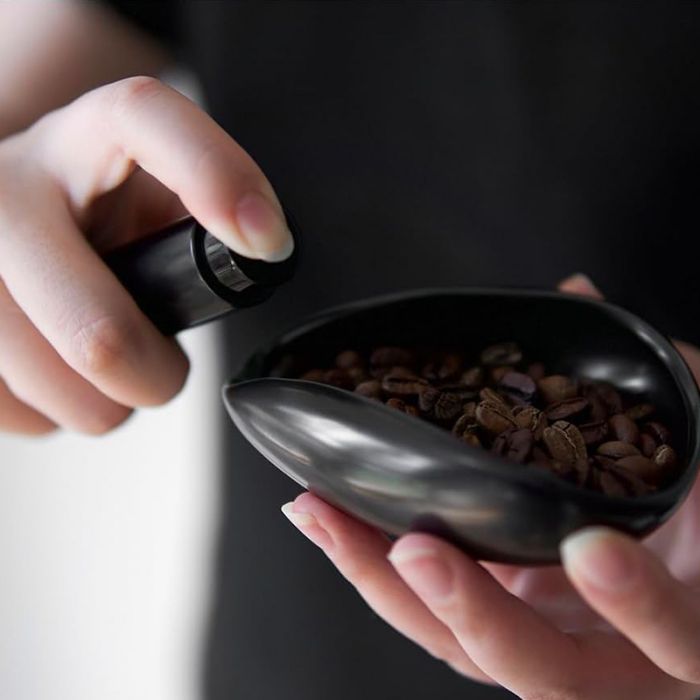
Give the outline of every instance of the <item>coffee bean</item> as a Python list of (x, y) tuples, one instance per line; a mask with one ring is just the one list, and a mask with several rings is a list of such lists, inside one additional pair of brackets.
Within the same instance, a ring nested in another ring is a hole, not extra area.
[(655, 406), (650, 403), (642, 403), (631, 407), (626, 412), (627, 416), (634, 421), (641, 421), (646, 419), (655, 413)]
[(671, 438), (669, 429), (659, 422), (651, 421), (644, 424), (642, 431), (650, 435), (656, 440), (657, 444), (668, 444)]
[(571, 421), (581, 416), (589, 409), (589, 403), (587, 399), (582, 397), (572, 397), (549, 405), (545, 410), (546, 416), (550, 421), (565, 420)]
[(461, 384), (444, 383), (439, 383), (436, 387), (441, 391), (457, 395), (463, 402), (472, 400), (478, 398), (478, 392)]
[(323, 383), (342, 389), (354, 389), (354, 383), (346, 371), (339, 369), (330, 369), (325, 372), (323, 376)]
[(364, 362), (362, 356), (358, 352), (351, 350), (347, 350), (340, 353), (336, 356), (335, 363), (337, 368), (347, 370), (353, 368), (360, 368), (364, 367)]
[(483, 368), (476, 366), (465, 371), (461, 376), (460, 382), (467, 387), (474, 389), (478, 389), (482, 387), (485, 382), (485, 374)]
[(510, 406), (501, 394), (488, 387), (483, 389), (479, 393), (479, 398), (483, 401), (487, 401), (493, 403), (499, 404), (503, 406), (504, 410), (510, 411)]
[(579, 425), (579, 429), (587, 446), (591, 447), (599, 444), (607, 438), (609, 432), (608, 423), (605, 421), (598, 421), (600, 422), (595, 422)]
[(484, 429), (493, 434), (498, 434), (510, 428), (516, 427), (515, 421), (509, 408), (505, 407), (501, 401), (499, 403), (486, 400), (479, 403), (476, 408), (476, 420)]
[(619, 441), (635, 444), (639, 443), (640, 432), (636, 424), (631, 418), (624, 414), (615, 414), (608, 419), (608, 422), (612, 436)]
[(311, 369), (300, 376), (301, 380), (323, 383), (326, 371), (322, 369)]
[(591, 385), (583, 388), (583, 394), (588, 401), (590, 406), (589, 413), (591, 422), (597, 422), (606, 421), (609, 415), (609, 411), (606, 404), (601, 397), (595, 387)]
[(433, 417), (439, 421), (447, 421), (455, 418), (462, 412), (462, 402), (459, 396), (447, 392), (443, 392), (433, 387), (427, 386), (422, 389), (419, 395), (419, 406), (421, 411)]
[(577, 383), (570, 378), (562, 375), (551, 375), (541, 379), (537, 383), (537, 387), (541, 396), (546, 404), (552, 404), (572, 398), (576, 396), (578, 390)]
[(657, 447), (656, 440), (652, 436), (647, 433), (641, 433), (639, 440), (639, 446), (642, 454), (647, 457), (652, 457)]
[(628, 495), (628, 489), (621, 479), (616, 475), (608, 471), (600, 471), (598, 474), (598, 482), (599, 488), (605, 495), (615, 497), (624, 497)]
[(664, 478), (674, 471), (677, 463), (677, 456), (675, 450), (668, 445), (663, 444), (657, 448), (653, 455), (652, 460), (659, 469)]
[(509, 371), (502, 376), (498, 381), (500, 389), (508, 395), (512, 397), (521, 399), (525, 401), (531, 401), (536, 391), (536, 386), (534, 380), (526, 374), (513, 371)]
[(596, 382), (595, 387), (599, 395), (605, 404), (610, 414), (615, 414), (622, 413), (622, 403), (621, 396), (613, 386), (606, 382)]
[(415, 357), (414, 353), (407, 349), (393, 346), (384, 346), (373, 351), (370, 357), (370, 364), (374, 367), (389, 367), (398, 366), (413, 367), (415, 364)]
[(495, 384), (498, 384), (505, 375), (509, 373), (514, 371), (514, 367), (511, 365), (504, 365), (491, 368), (489, 372), (490, 381)]
[(472, 422), (476, 422), (476, 409), (477, 403), (473, 400), (463, 404), (463, 416), (467, 417)]
[(553, 425), (547, 428), (543, 431), (543, 440), (550, 454), (554, 460), (566, 464), (573, 465), (580, 461), (587, 459), (587, 453), (585, 443), (581, 434), (577, 427), (564, 421), (558, 421)]
[(636, 456), (640, 455), (639, 450), (632, 444), (620, 441), (608, 441), (598, 446), (597, 451), (598, 454), (617, 460), (629, 456)]
[(539, 362), (536, 362), (529, 365), (526, 371), (527, 374), (536, 382), (545, 377), (545, 367), (543, 363)]
[(381, 383), (377, 380), (369, 380), (356, 385), (354, 392), (360, 395), (368, 398), (379, 399), (381, 395)]
[(659, 482), (659, 470), (657, 466), (652, 460), (641, 455), (626, 456), (621, 459), (617, 460), (617, 466), (626, 470), (640, 478), (646, 482), (652, 484)]
[(517, 407), (513, 409), (513, 413), (516, 425), (520, 428), (526, 428), (532, 432), (537, 441), (541, 440), (545, 427), (547, 427), (547, 419), (543, 412), (531, 406)]
[(414, 377), (408, 377), (391, 373), (384, 376), (381, 382), (382, 389), (386, 394), (399, 397), (414, 396), (418, 395), (427, 385), (427, 380)]
[(355, 387), (356, 387), (361, 383), (367, 380), (368, 376), (365, 370), (361, 367), (351, 367), (345, 370), (352, 381)]
[(507, 365), (517, 365), (522, 359), (522, 352), (516, 343), (510, 342), (506, 342), (490, 346), (484, 349), (481, 354), (481, 360), (482, 364), (491, 367)]
[(387, 400), (386, 405), (408, 415), (419, 417), (419, 413), (415, 406), (405, 403), (402, 399), (396, 398), (391, 398)]

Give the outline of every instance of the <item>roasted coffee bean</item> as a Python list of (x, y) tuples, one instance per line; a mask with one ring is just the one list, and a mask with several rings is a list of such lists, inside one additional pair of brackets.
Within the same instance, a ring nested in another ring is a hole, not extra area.
[(615, 461), (609, 458), (597, 455), (594, 460), (600, 469), (606, 472), (612, 473), (618, 480), (625, 485), (628, 495), (641, 495), (650, 491), (650, 486), (633, 473), (619, 466)]
[(510, 396), (521, 399), (525, 401), (531, 401), (536, 391), (536, 386), (534, 380), (526, 374), (510, 371), (501, 377), (498, 383), (501, 390)]
[(352, 381), (355, 387), (368, 379), (368, 375), (364, 369), (360, 367), (352, 367), (345, 370)]
[(631, 418), (624, 414), (616, 414), (607, 419), (612, 435), (616, 440), (636, 445), (639, 441), (640, 432), (636, 424)]
[(631, 407), (626, 412), (627, 416), (634, 421), (640, 421), (645, 420), (655, 413), (655, 406), (650, 403), (642, 403)]
[(597, 445), (604, 441), (607, 437), (609, 432), (608, 422), (604, 421), (597, 422), (583, 424), (578, 426), (581, 433), (587, 446), (592, 447)]
[(419, 406), (422, 412), (429, 414), (439, 421), (449, 421), (461, 414), (463, 403), (459, 396), (446, 392), (441, 391), (432, 387), (428, 386), (421, 391), (419, 395)]
[(670, 431), (661, 423), (655, 421), (651, 421), (644, 424), (642, 431), (650, 435), (656, 440), (657, 444), (668, 444), (671, 440)]
[(364, 367), (364, 362), (362, 356), (358, 352), (351, 350), (347, 350), (340, 353), (336, 356), (335, 363), (337, 368), (348, 370), (352, 368), (360, 368)]
[(330, 369), (325, 372), (323, 376), (323, 383), (342, 389), (354, 389), (354, 382), (345, 370), (337, 369)]
[(402, 400), (397, 398), (390, 398), (386, 403), (386, 405), (408, 415), (418, 417), (419, 413), (415, 406), (406, 403)]
[(587, 399), (582, 397), (574, 397), (557, 402), (550, 405), (544, 410), (549, 421), (565, 420), (570, 421), (580, 418), (589, 408), (589, 403)]
[(447, 353), (442, 360), (438, 368), (437, 375), (437, 379), (441, 381), (447, 381), (455, 379), (462, 373), (464, 361), (463, 356), (458, 353)]
[(553, 404), (568, 399), (573, 398), (577, 395), (578, 387), (576, 382), (569, 377), (561, 375), (551, 375), (543, 378), (537, 382), (537, 387), (542, 398), (546, 404)]
[(624, 457), (616, 462), (617, 466), (626, 470), (648, 483), (653, 484), (657, 483), (660, 479), (659, 468), (652, 460), (641, 455), (630, 456)]
[(545, 469), (552, 471), (552, 460), (543, 449), (535, 445), (533, 448), (532, 457), (533, 459), (532, 464)]
[(463, 410), (463, 415), (469, 418), (471, 422), (476, 422), (476, 408), (477, 404), (474, 400), (463, 404), (462, 412)]
[(597, 450), (597, 454), (617, 460), (629, 456), (639, 456), (640, 454), (639, 450), (632, 444), (620, 441), (608, 441), (598, 446)]
[(377, 380), (369, 380), (358, 384), (355, 388), (355, 393), (368, 398), (379, 399), (381, 395), (381, 383)]
[(509, 373), (514, 371), (514, 367), (510, 365), (500, 366), (494, 367), (489, 370), (489, 376), (492, 383), (498, 384), (505, 375)]
[(502, 405), (504, 409), (510, 411), (511, 408), (508, 403), (502, 395), (492, 389), (487, 387), (483, 389), (479, 392), (479, 398), (483, 401), (487, 401), (492, 403), (496, 403)]
[(532, 432), (537, 441), (542, 439), (543, 432), (548, 423), (546, 417), (539, 409), (530, 406), (524, 407), (517, 407), (513, 409), (513, 413), (516, 425), (520, 428), (526, 428)]
[(598, 471), (598, 482), (599, 490), (603, 492), (605, 495), (613, 497), (624, 497), (628, 495), (628, 489), (622, 480), (615, 474), (609, 471)]
[(532, 432), (527, 429), (517, 429), (509, 434), (506, 457), (519, 463), (524, 464), (529, 457), (534, 444), (534, 437)]
[(370, 357), (370, 363), (372, 367), (391, 367), (398, 366), (413, 367), (415, 364), (415, 356), (413, 352), (404, 348), (392, 346), (384, 346), (373, 351)]
[(578, 462), (587, 460), (587, 453), (585, 443), (581, 434), (577, 427), (570, 423), (563, 421), (557, 421), (551, 426), (544, 429), (543, 436), (544, 442), (550, 454), (554, 460), (562, 463), (574, 465)]
[(301, 380), (323, 383), (326, 370), (320, 369), (311, 369), (300, 376)]
[(647, 433), (640, 433), (639, 444), (640, 450), (643, 455), (647, 457), (652, 457), (657, 447), (657, 442), (652, 436)]
[(517, 365), (522, 359), (522, 352), (516, 343), (510, 342), (506, 342), (490, 346), (484, 349), (481, 354), (481, 360), (482, 364), (491, 367), (507, 365)]
[(526, 371), (527, 374), (536, 382), (545, 377), (545, 367), (543, 363), (539, 362), (536, 362), (529, 365)]
[(478, 366), (475, 366), (463, 372), (460, 379), (460, 383), (472, 389), (479, 389), (485, 384), (485, 374), (483, 368)]
[(381, 382), (382, 389), (386, 394), (399, 397), (414, 396), (418, 395), (427, 385), (427, 380), (414, 377), (407, 377), (391, 373), (384, 376)]
[(441, 383), (436, 386), (441, 391), (453, 394), (459, 397), (463, 402), (470, 401), (478, 397), (478, 392), (461, 384)]
[(476, 408), (476, 420), (484, 429), (493, 434), (497, 434), (509, 429), (517, 426), (509, 408), (501, 402), (495, 402), (486, 400), (479, 403)]
[(615, 414), (622, 413), (622, 401), (620, 395), (613, 386), (606, 382), (596, 382), (595, 387), (599, 395), (605, 404), (610, 414)]
[(659, 469), (662, 475), (666, 476), (674, 470), (677, 463), (677, 456), (675, 450), (668, 445), (659, 445), (653, 455), (652, 460)]
[(588, 401), (590, 406), (589, 413), (591, 422), (597, 422), (606, 421), (609, 415), (609, 411), (606, 404), (599, 394), (594, 385), (583, 387), (583, 394)]

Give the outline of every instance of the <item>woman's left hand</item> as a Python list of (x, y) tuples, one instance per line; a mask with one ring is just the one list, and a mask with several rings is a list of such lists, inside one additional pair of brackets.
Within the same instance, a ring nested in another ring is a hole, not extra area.
[[(380, 531), (357, 521), (307, 492), (282, 509), (292, 522), (323, 551), (372, 608), (392, 626), (457, 671), (473, 679), (503, 686), (526, 700), (616, 700), (629, 696), (639, 700), (690, 700), (700, 695), (700, 561), (696, 545), (700, 531), (700, 486), (697, 482), (687, 500), (671, 520), (641, 544), (626, 535), (602, 528), (590, 528), (574, 534), (561, 544), (563, 567), (525, 568), (476, 562), (451, 545), (432, 536), (417, 533), (403, 536), (393, 545)], [(566, 292), (601, 296), (585, 276), (574, 276), (559, 286)], [(680, 342), (678, 346), (697, 378), (700, 374), (700, 350)]]

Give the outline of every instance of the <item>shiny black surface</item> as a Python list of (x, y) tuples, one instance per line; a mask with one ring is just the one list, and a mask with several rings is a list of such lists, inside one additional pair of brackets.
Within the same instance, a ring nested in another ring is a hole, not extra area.
[[(284, 473), (330, 502), (394, 535), (415, 529), (440, 534), (479, 558), (516, 563), (549, 563), (558, 561), (558, 543), (570, 532), (589, 524), (608, 524), (640, 536), (651, 531), (673, 512), (694, 482), (700, 456), (698, 440), (699, 401), (697, 387), (685, 363), (667, 339), (637, 317), (610, 304), (557, 293), (516, 290), (455, 289), (418, 291), (365, 301), (332, 310), (307, 322), (251, 358), (237, 378), (223, 390), (230, 416), (248, 440)], [(328, 363), (340, 349), (363, 349), (383, 343), (461, 345), (476, 352), (487, 344), (505, 340), (517, 340), (528, 358), (543, 360), (551, 371), (608, 380), (655, 403), (670, 429), (686, 467), (678, 479), (660, 492), (639, 498), (612, 498), (578, 488), (537, 469), (517, 467), (486, 452), (460, 444), (445, 431), (348, 392), (305, 381), (268, 376), (272, 374), (293, 376), (307, 367)]]

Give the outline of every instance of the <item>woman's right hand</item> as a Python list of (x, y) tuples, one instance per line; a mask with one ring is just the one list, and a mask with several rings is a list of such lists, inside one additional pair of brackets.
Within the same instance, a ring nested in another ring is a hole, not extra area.
[(0, 142), (0, 430), (33, 434), (48, 432), (57, 426), (92, 434), (101, 434), (122, 423), (134, 407), (158, 405), (171, 399), (183, 385), (189, 363), (175, 341), (161, 335), (102, 261), (99, 254), (190, 212), (214, 235), (243, 256), (277, 261), (290, 255), (293, 244), (280, 205), (269, 182), (248, 154), (204, 112), (182, 95), (152, 78), (134, 77), (96, 89), (63, 108), (46, 115), (27, 130)]

